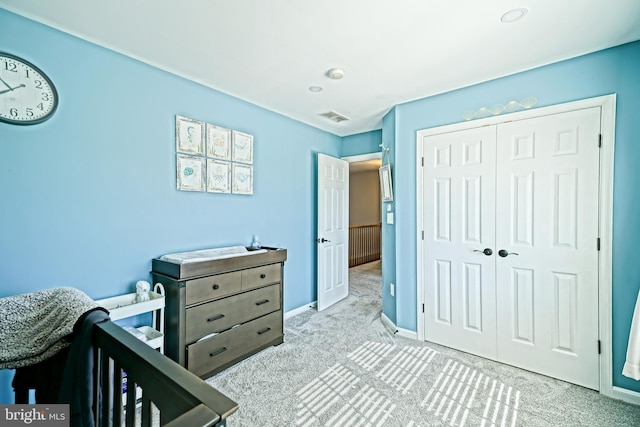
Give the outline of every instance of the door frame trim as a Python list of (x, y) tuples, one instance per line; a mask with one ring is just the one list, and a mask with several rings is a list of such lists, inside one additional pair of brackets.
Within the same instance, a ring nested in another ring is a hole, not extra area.
[(368, 153), (364, 154), (356, 155), (341, 157), (341, 159), (351, 163), (370, 160), (381, 159), (382, 159), (382, 153), (380, 152), (371, 152), (373, 153)]
[[(416, 278), (417, 312), (417, 340), (425, 341), (425, 315), (422, 308), (426, 305), (424, 287), (424, 273), (422, 235), (424, 228), (423, 196), (424, 192), (423, 184), (424, 170), (422, 166), (423, 150), (422, 141), (424, 137), (515, 121), (595, 107), (601, 107), (601, 123), (602, 145), (600, 155), (599, 194), (599, 234), (601, 242), (599, 258), (598, 303), (599, 338), (601, 343), (599, 382), (599, 393), (613, 398), (612, 363), (612, 247), (613, 187), (615, 132), (616, 94), (613, 94), (503, 115), (419, 130), (416, 133), (416, 249), (417, 271)], [(594, 352), (596, 347), (597, 343), (594, 343)]]

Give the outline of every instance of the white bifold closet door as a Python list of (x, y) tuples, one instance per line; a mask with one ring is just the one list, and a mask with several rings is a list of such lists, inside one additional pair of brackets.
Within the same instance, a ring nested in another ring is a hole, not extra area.
[(598, 204), (600, 108), (598, 107), (439, 135), (424, 137), (424, 217), (425, 338), (432, 341), (594, 389), (599, 389), (598, 320)]

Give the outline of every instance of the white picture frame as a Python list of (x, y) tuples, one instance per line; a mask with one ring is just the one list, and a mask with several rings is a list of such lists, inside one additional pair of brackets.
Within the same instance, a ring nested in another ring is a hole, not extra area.
[(205, 156), (205, 126), (204, 122), (176, 115), (176, 151), (181, 153), (199, 155)]
[(231, 162), (226, 161), (207, 159), (207, 192), (220, 193), (231, 193)]
[(205, 191), (206, 167), (205, 158), (186, 155), (177, 153), (176, 156), (176, 177), (177, 189), (183, 191)]
[(380, 185), (381, 197), (382, 202), (393, 202), (393, 197), (392, 178), (390, 165), (385, 165), (379, 168)]
[(207, 143), (206, 156), (211, 158), (230, 161), (231, 159), (231, 150), (232, 132), (230, 129), (207, 123), (206, 127), (207, 129)]
[(253, 135), (248, 134), (240, 131), (233, 130), (232, 133), (233, 144), (232, 151), (232, 161), (237, 162), (252, 164), (253, 162)]
[(236, 163), (232, 163), (232, 193), (234, 194), (253, 195), (253, 166), (244, 164)]

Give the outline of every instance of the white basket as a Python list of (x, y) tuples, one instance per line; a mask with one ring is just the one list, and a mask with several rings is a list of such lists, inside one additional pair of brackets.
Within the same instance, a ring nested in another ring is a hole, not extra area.
[(163, 343), (163, 334), (155, 329), (149, 326), (141, 326), (136, 329), (144, 334), (146, 338), (146, 344), (155, 349), (162, 347)]

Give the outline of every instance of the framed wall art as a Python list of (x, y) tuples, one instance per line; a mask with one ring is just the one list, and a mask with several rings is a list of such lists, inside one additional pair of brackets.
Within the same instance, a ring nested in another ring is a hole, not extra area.
[(226, 161), (222, 161), (210, 159), (207, 159), (207, 192), (227, 193), (231, 193), (231, 163)]
[(211, 124), (207, 124), (207, 148), (206, 153), (207, 157), (224, 160), (231, 160), (231, 150), (232, 130)]
[(179, 152), (188, 154), (205, 155), (205, 126), (204, 122), (199, 121), (176, 115), (176, 151)]
[(232, 159), (235, 162), (239, 162), (251, 164), (253, 163), (253, 136), (239, 131), (234, 131), (231, 133), (233, 134)]
[(206, 166), (204, 157), (198, 157), (181, 154), (176, 154), (177, 189), (185, 191), (205, 191)]
[(243, 164), (233, 163), (232, 166), (232, 193), (236, 194), (253, 195), (253, 166)]

